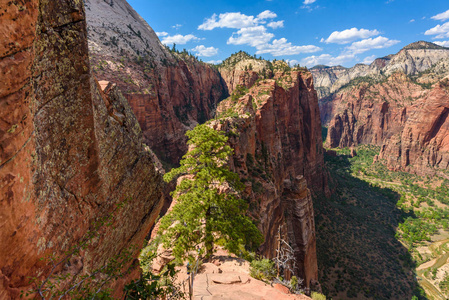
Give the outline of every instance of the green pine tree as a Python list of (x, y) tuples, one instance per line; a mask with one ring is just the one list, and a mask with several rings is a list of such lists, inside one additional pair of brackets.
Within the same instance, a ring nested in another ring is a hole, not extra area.
[(224, 242), (224, 247), (231, 252), (237, 253), (241, 244), (253, 248), (259, 246), (263, 239), (260, 232), (250, 219), (245, 214), (248, 204), (238, 196), (243, 187), (237, 174), (229, 169), (228, 160), (232, 153), (232, 149), (227, 143), (228, 138), (221, 132), (215, 130), (203, 124), (197, 126), (186, 134), (189, 139), (190, 149), (180, 162), (180, 167), (173, 169), (163, 177), (168, 182), (181, 175), (186, 175), (172, 194), (177, 203), (169, 213), (161, 219), (160, 233), (165, 246), (173, 249), (174, 256), (179, 260), (186, 258), (194, 258), (189, 255), (198, 246), (205, 248), (206, 260), (212, 255), (214, 245), (219, 239)]

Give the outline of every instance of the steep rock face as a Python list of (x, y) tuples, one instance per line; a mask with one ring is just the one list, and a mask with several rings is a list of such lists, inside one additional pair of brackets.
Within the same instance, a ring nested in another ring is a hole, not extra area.
[(433, 173), (435, 167), (437, 169), (449, 170), (449, 164), (449, 80), (445, 79), (435, 85), (433, 89), (424, 97), (415, 104), (415, 108), (406, 121), (403, 130), (389, 141), (383, 145), (379, 157), (385, 159), (389, 168), (395, 170), (407, 170), (427, 175)]
[(377, 59), (369, 65), (358, 64), (351, 68), (346, 68), (339, 66), (335, 67), (317, 66), (311, 69), (313, 75), (315, 80), (315, 85), (319, 95), (319, 99), (323, 99), (335, 92), (355, 78), (368, 76), (376, 79), (391, 75), (396, 72), (401, 72), (407, 75), (415, 75), (428, 69), (441, 60), (449, 58), (449, 49), (429, 42), (420, 41), (411, 44), (403, 48), (397, 54)]
[(449, 60), (442, 60), (423, 73), (410, 77), (401, 72), (395, 73), (382, 81), (378, 81), (362, 78), (352, 81), (352, 85), (347, 86), (322, 102), (321, 118), (328, 123), (328, 134), (326, 142), (326, 147), (349, 147), (361, 144), (369, 144), (382, 146), (380, 158), (384, 159), (389, 169), (408, 171), (426, 174), (432, 174), (439, 169), (447, 170), (447, 147), (446, 134), (447, 102), (449, 98), (446, 91), (447, 76), (449, 72)]
[(317, 272), (313, 207), (308, 186), (313, 187), (316, 192), (326, 192), (327, 188), (323, 161), (318, 107), (311, 74), (293, 70), (289, 74), (275, 73), (274, 78), (260, 81), (250, 88), (249, 93), (236, 101), (231, 98), (219, 103), (219, 119), (214, 122), (218, 128), (227, 132), (230, 137), (230, 142), (235, 151), (232, 163), (235, 170), (241, 175), (246, 185), (246, 196), (250, 202), (250, 210), (254, 217), (260, 221), (259, 227), (265, 236), (265, 242), (261, 248), (262, 253), (268, 257), (275, 257), (279, 235), (294, 247), (297, 264), (296, 273), (304, 280), (308, 287), (317, 280)]
[(196, 124), (201, 123), (212, 117), (212, 111), (227, 92), (217, 71), (209, 65), (198, 61), (184, 52), (172, 52), (162, 45), (152, 29), (131, 7), (125, 0), (85, 0), (88, 25), (89, 48), (91, 52), (91, 64), (95, 75), (100, 79), (116, 82), (125, 95), (134, 111), (142, 128), (146, 142), (157, 154), (159, 158), (171, 164), (177, 164), (180, 158), (187, 150), (185, 132)]
[(382, 145), (385, 140), (400, 132), (411, 112), (413, 103), (427, 93), (426, 89), (419, 85), (414, 83), (402, 73), (398, 73), (389, 77), (386, 81), (374, 83), (372, 82), (362, 81), (339, 91), (332, 96), (326, 103), (321, 112), (321, 117), (328, 122), (328, 136), (326, 142), (326, 147), (349, 147), (364, 144)]
[(231, 95), (238, 86), (249, 88), (254, 85), (257, 80), (262, 77), (264, 78), (271, 77), (273, 73), (270, 67), (271, 64), (267, 61), (250, 56), (246, 52), (240, 51), (227, 59), (219, 66), (219, 71), (224, 81), (227, 90)]
[[(34, 1), (9, 1), (0, 17), (1, 24), (8, 24), (8, 39), (0, 41), (0, 63), (3, 74), (0, 86), (0, 198), (2, 209), (0, 213), (0, 299), (17, 298), (21, 291), (29, 289), (29, 277), (47, 277), (51, 263), (39, 259), (51, 254), (58, 256), (79, 243), (93, 227), (93, 222), (112, 214), (116, 227), (97, 228), (101, 233), (93, 245), (70, 258), (79, 262), (70, 269), (72, 274), (83, 275), (103, 265), (111, 258), (130, 246), (141, 246), (159, 211), (162, 181), (154, 167), (150, 154), (142, 143), (142, 133), (129, 105), (117, 89), (110, 86), (105, 95), (90, 74), (84, 7), (81, 1)], [(110, 282), (119, 295), (124, 282)], [(114, 207), (127, 200), (123, 208), (113, 213)], [(63, 265), (56, 272), (65, 272)]]

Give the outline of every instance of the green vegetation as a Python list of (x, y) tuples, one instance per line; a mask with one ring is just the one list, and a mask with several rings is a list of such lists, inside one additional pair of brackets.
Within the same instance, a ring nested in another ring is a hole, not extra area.
[(386, 81), (386, 77), (375, 78), (370, 76), (365, 76), (361, 77), (357, 77), (353, 79), (346, 84), (342, 86), (339, 90), (341, 90), (353, 87), (357, 87), (361, 85), (362, 84), (364, 84), (368, 86), (373, 86), (371, 85), (379, 84)]
[(428, 252), (424, 249), (432, 248), (433, 238), (436, 234), (441, 234), (449, 228), (449, 210), (447, 206), (449, 202), (449, 180), (438, 177), (423, 177), (407, 173), (389, 171), (381, 161), (373, 163), (374, 156), (379, 153), (379, 147), (369, 146), (361, 146), (356, 149), (357, 156), (350, 158), (350, 149), (339, 149), (337, 157), (326, 156), (325, 160), (331, 174), (332, 184), (335, 191), (331, 199), (316, 197), (315, 207), (316, 211), (317, 243), (320, 278), (325, 294), (332, 297), (389, 299), (393, 298), (410, 299), (413, 295), (417, 299), (425, 299), (425, 294), (415, 278), (419, 278), (421, 283), (428, 293), (431, 285), (419, 277), (426, 271), (431, 281), (435, 271), (440, 265), (436, 264), (430, 268), (420, 271), (416, 271), (417, 266), (435, 257), (445, 261), (446, 249), (444, 245)]
[[(199, 125), (187, 133), (191, 148), (181, 161), (179, 168), (173, 169), (163, 177), (166, 181), (170, 181), (181, 175), (186, 175), (173, 193), (176, 203), (172, 210), (162, 218), (159, 233), (165, 247), (173, 249), (173, 254), (180, 263), (184, 258), (194, 259), (191, 252), (200, 247), (205, 248), (205, 256), (207, 260), (213, 253), (214, 244), (219, 240), (224, 241), (223, 247), (236, 254), (242, 244), (250, 248), (257, 247), (263, 239), (261, 234), (249, 218), (245, 216), (247, 203), (238, 196), (243, 186), (237, 174), (229, 170), (228, 159), (232, 154), (232, 149), (227, 144), (228, 139), (224, 134), (204, 125)], [(200, 255), (204, 253), (202, 249)]]
[(443, 279), (439, 284), (440, 289), (447, 294), (449, 293), (449, 275), (446, 273), (444, 278)]
[(178, 272), (175, 268), (175, 264), (167, 264), (159, 274), (153, 274), (147, 266), (152, 263), (152, 261), (156, 256), (153, 251), (149, 256), (148, 248), (145, 248), (140, 256), (140, 262), (142, 270), (142, 273), (139, 279), (132, 281), (124, 287), (125, 299), (133, 300), (146, 299), (186, 299), (185, 295), (182, 290), (181, 284), (176, 282)]
[(268, 259), (262, 259), (260, 260), (253, 260), (250, 265), (250, 276), (256, 279), (268, 282), (272, 280), (276, 277), (276, 269), (273, 261)]
[(312, 292), (311, 294), (311, 298), (314, 300), (326, 300), (326, 296), (322, 294), (316, 292)]
[(237, 85), (237, 86), (233, 92), (231, 96), (231, 99), (233, 102), (237, 102), (238, 100), (239, 99), (245, 95), (249, 92), (248, 88), (245, 88), (247, 87), (241, 85)]

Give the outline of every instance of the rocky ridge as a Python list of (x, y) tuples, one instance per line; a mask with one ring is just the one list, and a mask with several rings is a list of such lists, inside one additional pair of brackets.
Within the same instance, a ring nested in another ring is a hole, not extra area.
[(131, 7), (125, 0), (85, 0), (88, 29), (88, 35), (91, 64), (94, 73), (98, 78), (116, 83), (123, 92), (133, 109), (142, 128), (146, 143), (153, 149), (160, 159), (171, 165), (176, 165), (187, 150), (185, 132), (194, 127), (198, 123), (202, 123), (211, 118), (218, 102), (228, 94), (217, 70), (210, 65), (199, 61), (185, 51), (171, 51), (162, 45), (154, 31)]
[[(275, 236), (281, 227), (281, 234), (296, 246), (298, 261), (298, 272), (310, 286), (316, 279), (316, 254), (313, 210), (309, 188), (316, 192), (327, 192), (317, 100), (310, 73), (291, 70), (283, 62), (248, 61), (242, 60), (223, 78), (217, 70), (193, 58), (184, 52), (173, 52), (161, 45), (151, 28), (123, 0), (103, 1), (86, 0), (86, 12), (80, 1), (52, 4), (45, 0), (28, 2), (24, 10), (12, 2), (12, 14), (2, 16), (16, 28), (7, 34), (18, 42), (5, 45), (1, 63), (6, 74), (15, 71), (23, 77), (5, 76), (1, 97), (3, 104), (1, 146), (2, 193), (8, 206), (0, 215), (11, 224), (0, 235), (1, 242), (11, 246), (2, 250), (1, 297), (14, 297), (28, 286), (27, 277), (48, 266), (37, 260), (47, 254), (61, 253), (79, 241), (91, 228), (93, 221), (113, 213), (121, 220), (119, 229), (105, 228), (95, 245), (75, 257), (72, 267), (60, 271), (82, 275), (104, 264), (107, 260), (134, 243), (139, 248), (160, 209), (163, 185), (156, 169), (156, 157), (142, 141), (149, 143), (159, 157), (174, 165), (187, 148), (184, 133), (198, 123), (210, 119), (220, 98), (239, 86), (252, 87), (256, 101), (249, 130), (232, 143), (238, 154), (232, 164), (239, 171), (238, 160), (254, 161), (241, 169), (246, 175), (254, 216), (260, 218), (266, 242), (260, 251), (272, 258), (275, 252)], [(124, 281), (110, 285), (120, 295)], [(114, 207), (126, 201), (125, 209), (115, 212)], [(36, 28), (28, 32), (23, 29), (33, 23)], [(23, 14), (23, 21), (15, 23), (17, 14)], [(90, 62), (87, 49), (87, 35), (91, 53)], [(261, 91), (257, 80), (265, 79)], [(99, 84), (92, 76), (91, 71), (101, 80)], [(261, 189), (267, 188), (267, 195), (262, 195)]]
[(419, 41), (411, 44), (403, 48), (396, 54), (377, 59), (369, 65), (362, 64), (358, 64), (351, 68), (345, 68), (341, 66), (332, 67), (322, 66), (316, 66), (310, 70), (314, 77), (316, 87), (320, 100), (335, 92), (355, 78), (368, 76), (374, 79), (383, 79), (386, 75), (387, 77), (396, 72), (402, 72), (408, 75), (415, 75), (430, 68), (438, 62), (449, 57), (449, 49), (435, 44), (423, 41)]
[(423, 174), (433, 173), (437, 170), (444, 170), (448, 169), (447, 158), (448, 149), (445, 139), (447, 120), (446, 112), (449, 100), (445, 92), (446, 78), (449, 74), (449, 59), (443, 59), (424, 71), (414, 75), (407, 75), (403, 72), (399, 71), (383, 79), (375, 79), (368, 77), (358, 77), (332, 95), (321, 100), (321, 119), (328, 124), (328, 136), (326, 142), (326, 147), (349, 147), (361, 144), (369, 144), (382, 146), (380, 158), (385, 159), (389, 168), (396, 170), (403, 170), (417, 172)]
[[(30, 277), (44, 279), (50, 275), (51, 264), (45, 257), (62, 255), (72, 247), (76, 247), (93, 230), (97, 236), (91, 245), (69, 256), (70, 263), (61, 263), (54, 271), (59, 274), (71, 273), (66, 285), (71, 285), (75, 277), (89, 274), (131, 246), (140, 248), (160, 210), (162, 181), (148, 148), (142, 142), (142, 132), (131, 108), (115, 86), (103, 83), (103, 90), (91, 75), (89, 61), (84, 7), (81, 1), (9, 1), (0, 16), (2, 35), (8, 38), (0, 40), (0, 65), (3, 79), (0, 83), (0, 171), (0, 222), (2, 229), (0, 233), (0, 299), (17, 299), (21, 292), (30, 289)], [(110, 281), (109, 285), (119, 298), (121, 293), (126, 275), (122, 280)], [(111, 216), (115, 226), (94, 227), (94, 222)]]
[(250, 204), (250, 211), (254, 218), (260, 222), (259, 226), (266, 240), (260, 249), (266, 257), (275, 257), (279, 236), (287, 241), (295, 250), (297, 264), (296, 272), (305, 282), (308, 287), (317, 283), (317, 274), (314, 217), (312, 200), (309, 188), (313, 187), (316, 192), (328, 192), (324, 170), (319, 112), (311, 74), (302, 70), (274, 68), (273, 78), (258, 80), (248, 91), (238, 95), (234, 94), (229, 98), (221, 102), (218, 108), (218, 119), (212, 122), (213, 126), (226, 132), (230, 138), (230, 143), (235, 151), (232, 162), (233, 169), (240, 175), (246, 186), (245, 195)]

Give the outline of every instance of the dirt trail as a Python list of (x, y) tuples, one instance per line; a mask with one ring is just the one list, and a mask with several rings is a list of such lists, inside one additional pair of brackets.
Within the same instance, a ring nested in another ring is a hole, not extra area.
[(437, 287), (433, 284), (423, 275), (426, 271), (434, 268), (439, 269), (448, 262), (449, 256), (449, 252), (446, 252), (447, 246), (449, 243), (449, 239), (445, 239), (443, 240), (438, 240), (433, 243), (429, 247), (432, 253), (436, 258), (422, 265), (417, 268), (417, 277), (420, 282), (421, 286), (425, 289), (426, 293), (432, 296), (436, 300), (445, 300), (448, 298), (442, 294)]

